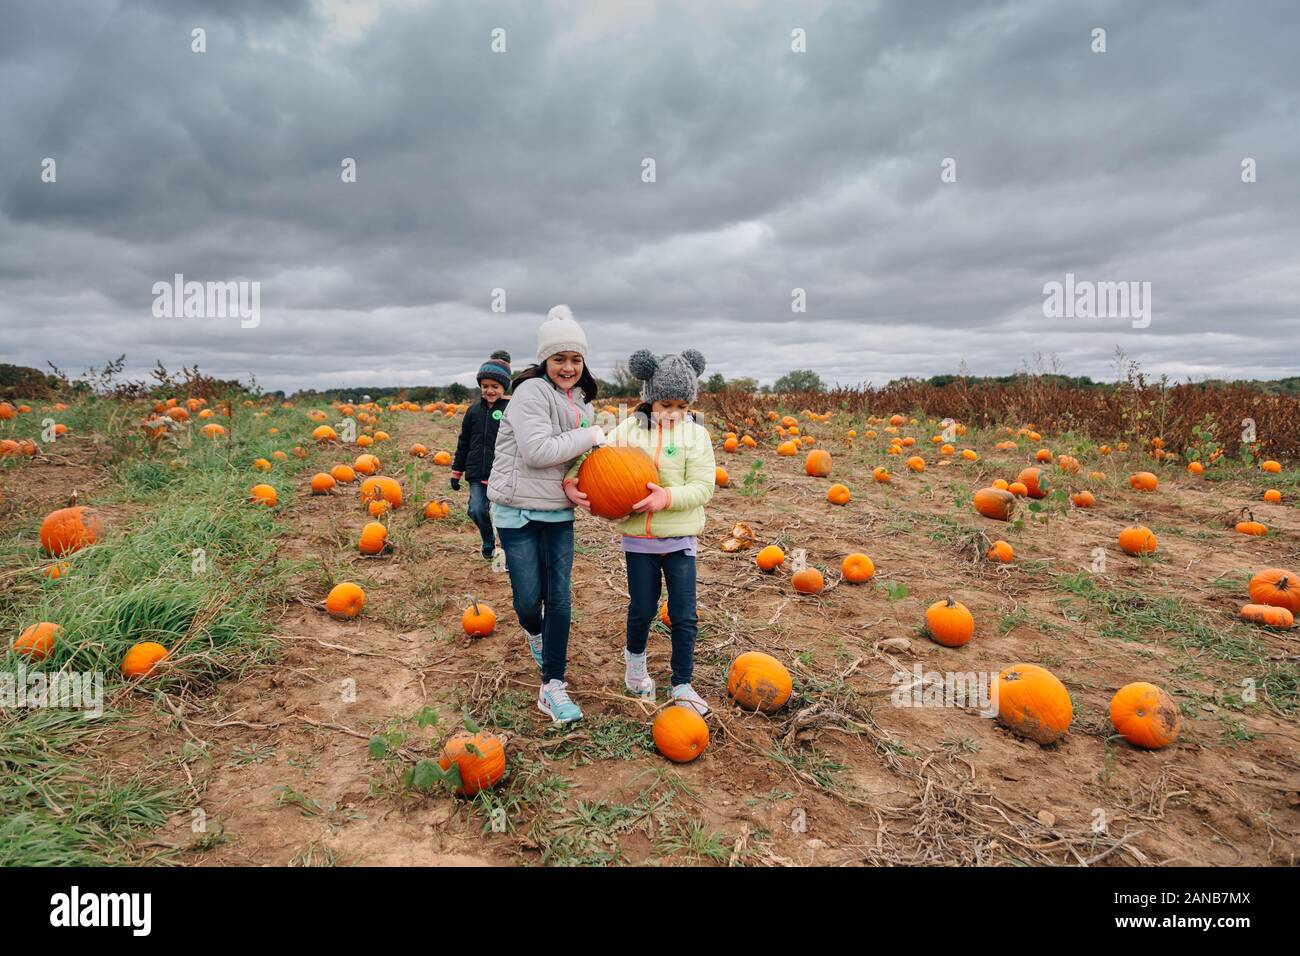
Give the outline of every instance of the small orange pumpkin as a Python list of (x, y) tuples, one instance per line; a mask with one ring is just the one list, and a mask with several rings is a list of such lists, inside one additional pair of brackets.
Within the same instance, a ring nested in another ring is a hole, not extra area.
[(254, 503), (264, 505), (268, 507), (274, 507), (277, 503), (277, 493), (275, 488), (268, 484), (257, 484), (250, 489), (249, 496), (249, 500)]
[(387, 536), (388, 532), (386, 527), (378, 522), (371, 522), (366, 524), (362, 530), (358, 545), (360, 553), (366, 555), (376, 555), (381, 553), (388, 547)]
[(827, 499), (830, 503), (841, 506), (846, 505), (851, 499), (851, 493), (847, 486), (838, 483), (831, 486), (828, 490), (827, 495)]
[(998, 675), (998, 720), (1015, 732), (1042, 745), (1051, 745), (1067, 733), (1073, 717), (1072, 702), (1064, 685), (1049, 671), (1035, 664), (1013, 664)]
[(42, 523), (39, 533), (39, 538), (42, 548), (49, 554), (56, 557), (67, 555), (94, 543), (102, 533), (102, 526), (96, 511), (79, 505), (55, 510), (48, 514)]
[(363, 588), (352, 582), (343, 582), (334, 586), (327, 596), (325, 604), (327, 612), (336, 619), (352, 619), (358, 616), (364, 607), (366, 598)]
[(1260, 466), (1261, 470), (1267, 473), (1280, 473), (1282, 469), (1281, 465), (1278, 461), (1269, 459), (1262, 462)]
[(975, 624), (973, 616), (965, 606), (948, 596), (945, 600), (937, 601), (927, 609), (925, 616), (927, 634), (937, 643), (947, 647), (959, 647), (969, 642), (973, 636)]
[(1147, 492), (1152, 492), (1156, 490), (1158, 486), (1158, 479), (1156, 475), (1150, 472), (1143, 471), (1132, 474), (1129, 480), (1131, 487), (1137, 490)]
[(474, 599), (470, 607), (466, 608), (462, 615), (462, 626), (466, 634), (472, 637), (482, 637), (490, 635), (494, 629), (496, 622), (496, 615), (492, 608)]
[(792, 692), (792, 682), (789, 672), (779, 660), (765, 653), (752, 651), (739, 655), (729, 667), (727, 689), (728, 695), (744, 708), (772, 714), (787, 702)]
[(1118, 536), (1118, 543), (1122, 550), (1131, 555), (1137, 555), (1156, 552), (1158, 545), (1158, 540), (1155, 534), (1144, 526), (1136, 525), (1123, 529)]
[(785, 555), (782, 549), (775, 545), (769, 545), (760, 550), (756, 556), (756, 564), (763, 572), (771, 572), (785, 561)]
[(62, 629), (58, 624), (51, 622), (40, 622), (27, 627), (13, 642), (12, 649), (14, 653), (24, 655), (35, 661), (43, 660), (47, 657)]
[(489, 733), (481, 731), (472, 735), (463, 733), (453, 736), (444, 746), (438, 765), (444, 771), (448, 771), (453, 763), (459, 768), (461, 783), (456, 792), (464, 796), (472, 796), (484, 789), (490, 788), (500, 781), (504, 773), (506, 761), (504, 748), (499, 738)]
[(986, 557), (990, 560), (997, 561), (1003, 563), (1011, 563), (1014, 559), (1014, 551), (1011, 545), (1007, 542), (1003, 540), (996, 540), (986, 553)]
[(314, 475), (310, 485), (313, 495), (322, 495), (327, 494), (334, 489), (337, 483), (334, 477), (327, 473), (322, 472)]
[(356, 480), (356, 473), (353, 468), (346, 465), (341, 464), (333, 467), (330, 472), (331, 477), (333, 477), (337, 483), (350, 484)]
[(161, 644), (150, 641), (143, 641), (135, 643), (127, 652), (120, 665), (121, 673), (129, 679), (134, 679), (148, 676), (160, 661), (167, 657), (167, 649)]
[(820, 594), (824, 588), (824, 579), (821, 571), (815, 568), (805, 568), (792, 574), (792, 583), (796, 592), (804, 594)]
[(702, 717), (691, 708), (682, 706), (669, 706), (660, 711), (652, 726), (653, 739), (659, 752), (672, 761), (682, 763), (693, 761), (707, 748), (709, 740), (707, 724)]
[(852, 583), (862, 583), (870, 580), (875, 572), (875, 567), (871, 558), (861, 553), (851, 553), (844, 558), (841, 565), (841, 572), (844, 579)]
[(1239, 613), (1242, 619), (1274, 628), (1289, 629), (1293, 626), (1294, 616), (1290, 610), (1284, 607), (1259, 604), (1246, 604), (1241, 609)]
[(1164, 690), (1148, 682), (1133, 682), (1119, 689), (1110, 702), (1109, 715), (1114, 729), (1131, 744), (1157, 750), (1172, 743), (1178, 738), (1181, 720), (1178, 706)]
[(1089, 490), (1083, 490), (1075, 493), (1071, 497), (1071, 501), (1077, 508), (1092, 508), (1095, 504), (1095, 497)]

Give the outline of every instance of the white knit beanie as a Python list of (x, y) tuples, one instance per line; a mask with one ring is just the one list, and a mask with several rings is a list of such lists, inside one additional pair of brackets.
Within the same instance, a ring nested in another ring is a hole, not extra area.
[(575, 319), (567, 305), (557, 305), (549, 311), (546, 319), (541, 325), (538, 332), (538, 349), (536, 359), (539, 365), (545, 363), (550, 356), (563, 351), (575, 351), (580, 353), (585, 360), (588, 346), (584, 331)]

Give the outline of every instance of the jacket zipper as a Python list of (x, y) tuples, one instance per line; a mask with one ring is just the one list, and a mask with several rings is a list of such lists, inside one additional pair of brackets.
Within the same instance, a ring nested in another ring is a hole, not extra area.
[[(663, 426), (661, 421), (657, 426), (657, 444), (654, 461), (656, 469), (658, 472), (660, 460), (660, 455), (662, 448), (662, 436)], [(651, 531), (651, 524), (652, 512), (647, 511), (646, 516), (646, 524), (645, 528), (647, 536), (652, 536)]]

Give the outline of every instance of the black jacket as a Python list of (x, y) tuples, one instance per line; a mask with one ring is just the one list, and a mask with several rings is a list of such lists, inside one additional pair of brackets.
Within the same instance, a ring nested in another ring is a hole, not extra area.
[(485, 481), (490, 477), (500, 419), (504, 412), (509, 399), (503, 396), (490, 408), (485, 400), (481, 399), (467, 410), (464, 417), (452, 468), (452, 472), (459, 472), (470, 481)]

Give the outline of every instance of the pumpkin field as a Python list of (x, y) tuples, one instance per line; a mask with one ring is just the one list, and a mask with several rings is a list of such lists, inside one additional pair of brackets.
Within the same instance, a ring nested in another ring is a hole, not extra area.
[[(1213, 392), (1163, 433), (1153, 416), (1088, 417), (1081, 410), (1102, 397), (1056, 392), (1055, 406), (1080, 408), (1074, 419), (963, 398), (966, 415), (908, 396), (845, 392), (702, 395), (697, 419), (710, 430), (720, 471), (699, 547), (696, 687), (714, 709), (705, 720), (667, 702), (668, 617), (653, 626), (648, 656), (660, 693), (652, 703), (623, 692), (626, 573), (614, 524), (582, 512), (577, 515), (568, 685), (585, 718), (557, 729), (536, 708), (538, 676), (511, 606), (509, 577), (481, 556), (465, 493), (447, 485), (465, 404), (409, 402), (399, 393), (352, 405), (171, 387), (143, 398), (71, 390), (0, 403), (0, 616), (8, 697), (0, 698), (0, 865), (782, 865), (1287, 866), (1300, 854), (1300, 682), (1293, 614), (1300, 613), (1300, 482), (1292, 428), (1271, 441), (1272, 423), (1295, 421), (1297, 399), (1269, 395), (1256, 437), (1238, 438), (1241, 408), (1214, 409)], [(36, 675), (101, 675), (103, 716), (16, 701), (13, 689)]]

